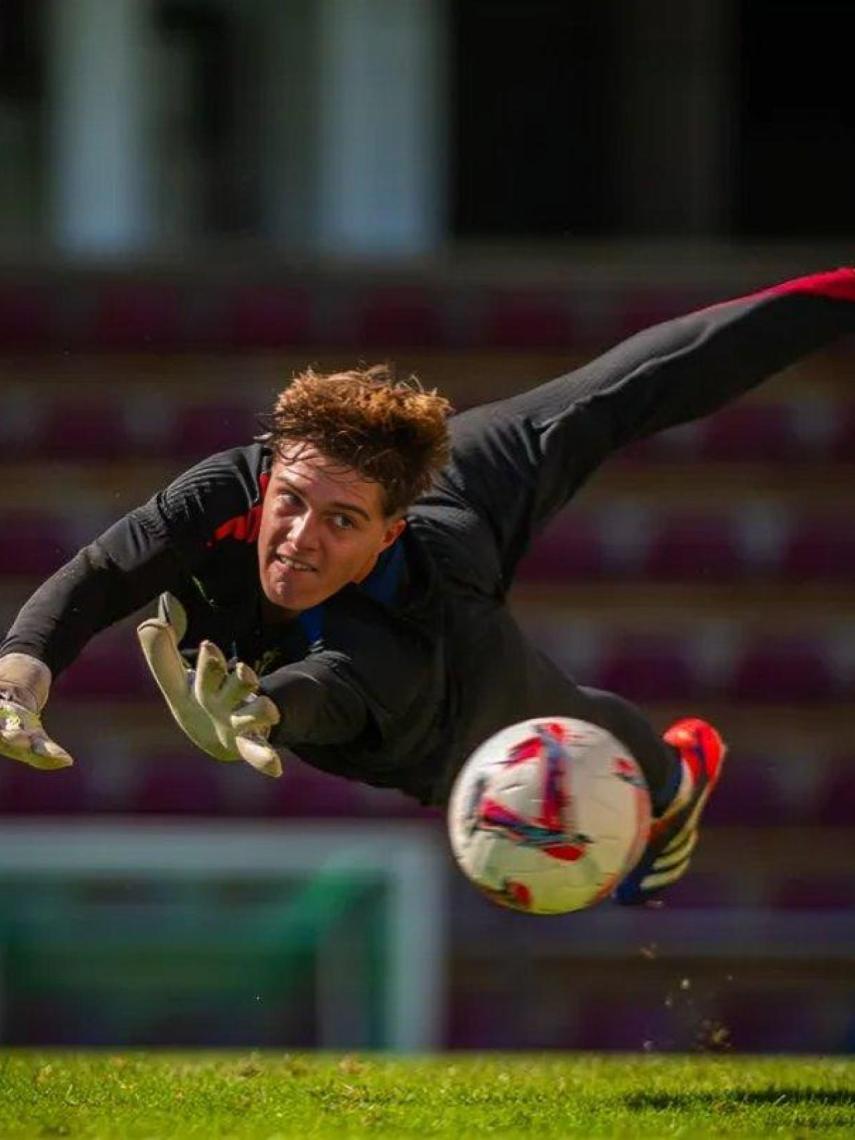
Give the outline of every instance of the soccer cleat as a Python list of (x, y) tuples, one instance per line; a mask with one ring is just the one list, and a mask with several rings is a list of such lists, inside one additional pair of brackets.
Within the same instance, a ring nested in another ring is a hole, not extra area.
[(682, 771), (679, 787), (673, 801), (661, 816), (653, 821), (647, 845), (639, 862), (617, 887), (613, 898), (622, 905), (640, 905), (655, 899), (661, 890), (681, 878), (688, 868), (693, 850), (697, 842), (699, 819), (709, 797), (719, 778), (726, 748), (718, 732), (709, 723), (697, 718), (678, 720), (664, 735), (664, 740), (677, 750), (681, 763)]

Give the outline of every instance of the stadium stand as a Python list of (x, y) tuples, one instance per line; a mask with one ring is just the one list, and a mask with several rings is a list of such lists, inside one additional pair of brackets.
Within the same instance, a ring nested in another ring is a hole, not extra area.
[[(521, 620), (580, 681), (618, 690), (644, 704), (657, 726), (694, 709), (721, 724), (731, 742), (732, 758), (711, 809), (696, 867), (668, 898), (676, 924), (752, 906), (771, 918), (811, 911), (820, 921), (855, 902), (834, 866), (855, 806), (855, 758), (850, 747), (854, 664), (839, 648), (855, 628), (855, 532), (851, 520), (855, 407), (843, 378), (846, 356), (818, 359), (774, 381), (767, 391), (708, 420), (634, 446), (595, 478), (571, 510), (554, 520), (523, 561), (514, 603)], [(375, 287), (359, 297), (309, 284), (233, 284), (223, 293), (191, 299), (182, 286), (163, 290), (146, 282), (100, 284), (81, 297), (75, 364), (43, 354), (47, 345), (61, 346), (62, 308), (50, 286), (0, 290), (0, 369), (7, 415), (0, 425), (1, 474), (16, 493), (0, 505), (0, 624), (8, 622), (25, 596), (101, 526), (149, 495), (194, 459), (250, 438), (276, 384), (311, 359), (321, 367), (345, 364), (348, 353), (307, 347), (318, 334), (330, 346), (358, 343), (449, 391), (459, 408), (508, 393), (517, 385), (567, 370), (567, 353), (544, 354), (542, 345), (571, 345), (581, 354), (588, 311), (570, 294), (464, 288), (440, 305), (434, 288)], [(189, 753), (142, 668), (130, 622), (99, 637), (57, 683), (49, 724), (79, 758), (75, 768), (48, 778), (6, 763), (0, 772), (0, 813), (7, 815), (105, 813), (383, 819), (424, 813), (396, 794), (349, 784), (294, 761), (278, 783)], [(556, 1023), (508, 1024), (500, 1004), (502, 970), (520, 970), (512, 954), (533, 954), (527, 932), (456, 880), (451, 898), (456, 934), (449, 1040), (456, 1045), (638, 1046), (645, 1040), (689, 1048), (699, 1020), (726, 1023), (741, 1047), (764, 1048), (780, 994), (710, 1000), (682, 1024), (662, 1002), (664, 980), (639, 995), (632, 1024), (621, 1001), (610, 1015), (607, 983), (562, 977), (567, 999)], [(596, 329), (612, 335), (686, 307), (686, 294), (596, 300)], [(569, 927), (539, 923), (537, 971), (557, 969)], [(116, 355), (102, 351), (185, 348), (193, 339), (241, 351), (234, 357)], [(846, 1031), (829, 1017), (802, 1031), (799, 1047), (844, 1048)], [(724, 853), (748, 847), (760, 832), (751, 873), (735, 875)], [(764, 852), (790, 849), (800, 834), (805, 867), (797, 873)], [(492, 955), (494, 970), (474, 996), (459, 979)], [(789, 1001), (804, 983), (794, 965), (782, 992)], [(652, 928), (642, 923), (632, 929), (633, 945), (644, 945)], [(721, 974), (736, 951), (723, 942), (717, 968)], [(591, 963), (579, 959), (574, 970), (583, 977)], [(469, 351), (441, 351), (459, 340)]]

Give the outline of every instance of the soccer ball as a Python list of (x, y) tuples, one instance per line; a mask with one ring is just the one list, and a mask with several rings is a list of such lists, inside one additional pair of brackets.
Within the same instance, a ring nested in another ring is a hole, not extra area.
[(451, 793), (448, 820), (452, 851), (462, 870), (477, 887), (498, 904), (535, 914), (558, 914), (590, 906), (609, 894), (640, 858), (649, 833), (651, 812), (648, 788), (637, 762), (611, 733), (586, 721), (545, 717), (523, 721), (499, 731), (476, 750), (459, 773)]

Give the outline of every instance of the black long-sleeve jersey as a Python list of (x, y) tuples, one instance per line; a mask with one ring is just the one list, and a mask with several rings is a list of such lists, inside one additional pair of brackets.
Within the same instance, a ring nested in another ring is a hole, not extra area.
[(52, 576), (23, 606), (0, 651), (31, 653), (57, 674), (75, 659), (93, 635), (169, 590), (183, 602), (190, 621), (181, 648), (189, 661), (204, 637), (255, 667), (282, 717), (271, 739), (320, 768), (377, 785), (396, 787), (427, 803), (444, 801), (454, 774), (470, 751), (498, 728), (533, 715), (577, 715), (608, 726), (643, 759), (657, 745), (647, 723), (622, 721), (589, 690), (580, 689), (523, 637), (504, 603), (514, 570), (533, 534), (565, 503), (604, 459), (628, 443), (712, 411), (806, 353), (855, 328), (855, 270), (845, 269), (797, 280), (679, 318), (638, 334), (576, 371), (517, 396), (452, 417), (452, 458), (430, 492), (412, 506), (404, 534), (380, 559), (372, 574), (287, 623), (265, 623), (255, 546), (273, 456), (258, 442), (209, 457), (119, 521)]

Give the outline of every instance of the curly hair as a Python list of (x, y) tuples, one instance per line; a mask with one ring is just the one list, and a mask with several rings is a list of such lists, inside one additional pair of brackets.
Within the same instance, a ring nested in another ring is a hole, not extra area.
[(416, 379), (398, 380), (386, 364), (371, 367), (319, 375), (310, 368), (297, 375), (278, 397), (273, 412), (262, 421), (268, 430), (266, 440), (277, 456), (293, 455), (294, 445), (318, 451), (327, 459), (355, 469), (362, 478), (381, 484), (386, 517), (401, 513), (430, 486), (433, 476), (448, 460), (449, 446), (447, 419), (452, 410), (449, 401), (435, 391), (425, 391)]

